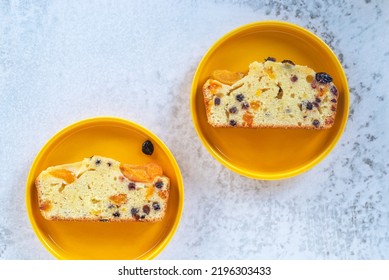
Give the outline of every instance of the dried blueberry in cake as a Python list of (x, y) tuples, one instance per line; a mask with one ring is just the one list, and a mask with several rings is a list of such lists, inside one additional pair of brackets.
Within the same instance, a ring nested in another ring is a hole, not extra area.
[(295, 75), (294, 74), (291, 78), (292, 83), (293, 82), (296, 82), (298, 79), (299, 78)]
[(137, 208), (131, 208), (131, 212), (132, 216), (134, 216), (139, 213), (139, 209)]
[(313, 108), (313, 104), (312, 103), (308, 101), (306, 105), (306, 107), (308, 110), (312, 110)]
[(320, 122), (318, 121), (320, 120), (315, 119), (312, 123), (316, 128), (319, 127)]
[(237, 111), (238, 111), (236, 107), (233, 107), (229, 109), (229, 112), (233, 114), (237, 113)]
[(295, 63), (293, 61), (289, 60), (283, 60), (282, 63), (286, 64), (295, 65)]
[(157, 211), (161, 209), (161, 208), (158, 202), (153, 202), (152, 206), (155, 211)]
[(112, 214), (115, 218), (116, 218), (120, 217), (120, 213), (117, 211)]
[(241, 109), (245, 109), (244, 110), (249, 108), (250, 107), (248, 103), (247, 102), (243, 102), (241, 106), (243, 108)]
[(264, 59), (266, 60), (264, 61), (269, 61), (276, 62), (276, 59), (273, 57), (268, 57)]
[(159, 189), (161, 189), (164, 185), (162, 181), (158, 181), (156, 182), (155, 182), (154, 186)]
[(130, 182), (128, 185), (128, 189), (131, 190), (135, 190), (136, 189), (136, 185), (135, 182)]
[(214, 102), (214, 103), (216, 106), (220, 105), (221, 101), (219, 97), (215, 97)]
[(236, 126), (236, 124), (237, 124), (235, 120), (230, 120), (229, 123), (230, 126)]
[(153, 144), (150, 140), (146, 140), (142, 145), (142, 152), (147, 155), (152, 155), (154, 151), (154, 148)]
[(322, 84), (326, 84), (332, 82), (332, 77), (326, 73), (322, 72), (318, 72), (320, 73), (316, 73), (315, 77), (316, 81), (317, 81)]
[(99, 159), (98, 158), (95, 162), (96, 167), (97, 166), (101, 164), (101, 160)]
[(332, 86), (331, 89), (331, 93), (336, 96), (337, 96), (337, 94), (338, 92), (336, 87), (334, 86)]
[(245, 98), (244, 95), (240, 93), (241, 94), (236, 95), (236, 100), (240, 102), (242, 102), (244, 99)]

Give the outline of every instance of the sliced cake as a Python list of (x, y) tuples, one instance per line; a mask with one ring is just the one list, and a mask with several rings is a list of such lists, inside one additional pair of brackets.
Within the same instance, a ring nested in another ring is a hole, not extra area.
[(51, 220), (104, 221), (102, 222), (117, 221), (135, 221), (152, 222), (162, 220), (166, 212), (170, 188), (170, 179), (164, 175), (161, 166), (153, 162), (142, 165), (123, 164), (113, 159), (100, 156), (94, 156), (75, 163), (50, 167), (40, 173), (36, 180), (40, 210), (44, 218)]

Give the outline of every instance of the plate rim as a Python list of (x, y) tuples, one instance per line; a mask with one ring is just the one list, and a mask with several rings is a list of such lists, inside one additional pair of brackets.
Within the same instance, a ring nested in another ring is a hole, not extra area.
[(155, 134), (143, 126), (130, 120), (113, 116), (97, 116), (80, 120), (72, 123), (64, 127), (52, 135), (39, 150), (34, 159), (30, 167), (25, 185), (26, 186), (25, 195), (25, 205), (30, 223), (36, 236), (47, 251), (57, 259), (63, 260), (72, 258), (67, 258), (54, 249), (50, 245), (43, 236), (43, 233), (39, 230), (38, 225), (33, 215), (31, 196), (32, 186), (35, 179), (33, 175), (36, 171), (38, 164), (49, 147), (59, 138), (70, 131), (80, 126), (95, 123), (114, 122), (129, 126), (147, 135), (151, 135), (165, 153), (173, 167), (174, 172), (177, 178), (178, 204), (174, 222), (171, 229), (163, 240), (136, 259), (140, 260), (144, 259), (149, 260), (153, 259), (159, 255), (166, 247), (170, 242), (177, 231), (181, 221), (184, 204), (184, 184), (182, 174), (178, 164), (173, 154), (163, 141)]
[[(191, 117), (197, 134), (203, 145), (207, 150), (219, 163), (238, 174), (252, 179), (267, 180), (281, 180), (291, 178), (302, 174), (311, 169), (322, 161), (336, 146), (343, 134), (348, 120), (350, 101), (350, 95), (347, 77), (343, 68), (337, 56), (331, 48), (318, 36), (309, 30), (299, 25), (285, 21), (271, 20), (253, 22), (239, 26), (226, 33), (211, 45), (205, 53), (198, 64), (192, 81), (191, 90), (190, 101)], [(323, 47), (333, 59), (336, 65), (341, 71), (339, 72), (341, 81), (345, 88), (343, 93), (344, 97), (344, 119), (330, 145), (311, 161), (298, 168), (277, 173), (270, 173), (264, 174), (243, 169), (238, 167), (226, 160), (208, 144), (200, 128), (198, 116), (196, 109), (196, 101), (198, 81), (205, 63), (218, 47), (230, 38), (238, 34), (243, 31), (266, 26), (275, 26), (285, 28), (293, 28), (309, 36)]]

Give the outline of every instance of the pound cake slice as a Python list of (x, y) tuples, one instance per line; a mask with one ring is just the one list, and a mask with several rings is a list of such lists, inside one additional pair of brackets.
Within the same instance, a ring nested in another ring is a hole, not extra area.
[(287, 128), (322, 129), (330, 128), (334, 123), (337, 107), (338, 91), (332, 80), (331, 76), (323, 72), (317, 73), (312, 69), (306, 66), (296, 65), (290, 60), (285, 60), (277, 63), (274, 58), (267, 58), (264, 63), (253, 61), (249, 66), (248, 75), (221, 70), (214, 71), (203, 87), (204, 100), (208, 123), (215, 127), (244, 127), (253, 128), (264, 127)]
[(162, 220), (166, 212), (170, 188), (170, 181), (168, 177), (164, 176), (162, 168), (157, 163), (150, 163), (143, 165), (124, 164), (112, 159), (99, 156), (94, 156), (75, 163), (50, 167), (40, 173), (35, 182), (38, 194), (39, 206), (44, 219), (53, 220), (101, 221), (105, 222), (114, 221), (134, 221), (153, 222)]

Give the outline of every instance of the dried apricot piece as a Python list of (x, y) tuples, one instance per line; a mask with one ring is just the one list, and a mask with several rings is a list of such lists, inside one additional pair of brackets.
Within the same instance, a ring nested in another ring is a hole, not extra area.
[(125, 194), (116, 194), (118, 195), (113, 195), (109, 197), (110, 201), (111, 201), (117, 205), (119, 205), (125, 203), (127, 200), (127, 195)]
[(274, 79), (275, 78), (275, 74), (272, 67), (268, 67), (270, 68), (265, 68), (264, 70), (266, 74), (267, 74), (270, 79)]
[(128, 164), (121, 164), (120, 167), (120, 169), (124, 176), (131, 181), (138, 182), (147, 182), (151, 181), (151, 179), (146, 170), (144, 166), (139, 166)]
[(40, 205), (40, 210), (45, 211), (49, 211), (52, 207), (52, 205), (50, 201), (43, 201)]
[(253, 122), (253, 118), (254, 118), (252, 114), (246, 112), (243, 116), (243, 119), (246, 125), (246, 126), (251, 127)]
[(167, 197), (167, 191), (160, 191), (159, 193), (158, 191), (158, 196), (163, 199), (166, 199)]
[(76, 178), (76, 176), (70, 171), (66, 169), (57, 169), (49, 172), (49, 174), (57, 178), (63, 179), (64, 180), (69, 184), (73, 182)]
[(148, 182), (152, 181), (155, 177), (163, 175), (163, 171), (161, 166), (156, 163), (152, 162), (143, 165), (121, 164), (120, 169), (124, 176), (130, 180), (130, 181), (139, 182)]
[(258, 101), (251, 101), (250, 103), (250, 107), (255, 110), (257, 110), (260, 106), (260, 105)]
[(212, 78), (224, 84), (231, 85), (233, 84), (242, 78), (243, 78), (244, 74), (239, 72), (234, 72), (226, 70), (214, 70), (211, 74), (211, 78)]
[(150, 178), (152, 178), (152, 179), (158, 176), (162, 176), (163, 175), (163, 171), (161, 166), (156, 163), (152, 162), (145, 164), (146, 171)]
[(150, 200), (150, 199), (154, 193), (154, 188), (151, 186), (147, 189), (146, 194), (146, 200)]

